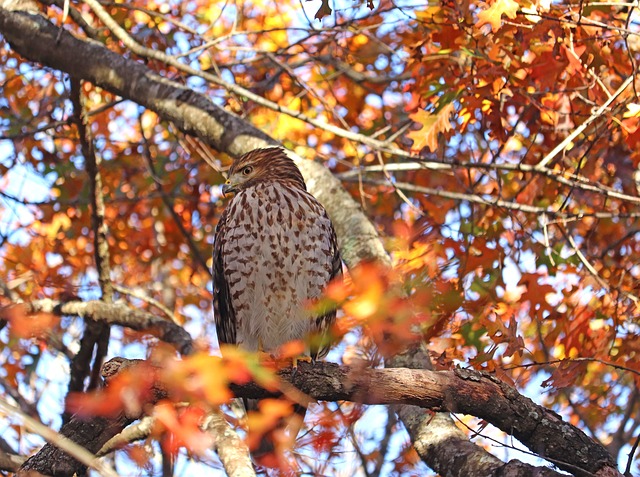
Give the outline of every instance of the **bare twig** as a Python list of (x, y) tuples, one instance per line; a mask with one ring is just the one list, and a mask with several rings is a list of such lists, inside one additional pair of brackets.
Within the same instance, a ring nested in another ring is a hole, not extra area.
[(640, 444), (640, 434), (639, 434), (629, 452), (626, 466), (624, 475), (627, 477), (633, 477), (631, 473), (631, 468), (634, 456)]
[(592, 182), (584, 176), (532, 165), (519, 163), (515, 164), (507, 163), (497, 164), (450, 161), (445, 162), (424, 160), (417, 162), (406, 162), (369, 166), (344, 172), (337, 175), (341, 179), (349, 179), (360, 174), (379, 172), (410, 171), (424, 170), (451, 171), (458, 169), (498, 170), (540, 174), (567, 186), (602, 195), (608, 198), (621, 200), (640, 205), (640, 197), (626, 194), (615, 190), (604, 185)]
[(541, 362), (528, 363), (505, 367), (502, 369), (508, 370), (520, 368), (527, 368), (537, 366), (544, 366), (563, 363), (564, 362), (595, 362), (618, 369), (632, 373), (640, 376), (640, 371), (629, 367), (597, 358), (589, 357), (580, 357), (576, 358), (572, 358), (553, 360)]
[[(506, 209), (526, 213), (550, 216), (565, 220), (578, 220), (586, 217), (605, 218), (636, 218), (640, 217), (640, 212), (625, 213), (607, 212), (581, 212), (573, 213), (557, 211), (551, 209), (508, 201), (496, 197), (483, 195), (448, 191), (401, 182), (394, 182), (393, 187), (407, 191), (442, 197), (447, 199), (467, 201)], [(387, 181), (379, 180), (363, 179), (363, 182), (367, 184), (390, 187)], [(354, 182), (350, 177), (347, 181)]]
[(146, 302), (157, 308), (165, 314), (171, 321), (177, 325), (180, 325), (180, 321), (176, 315), (168, 308), (157, 300), (144, 293), (142, 290), (137, 289), (133, 289), (127, 288), (113, 283), (113, 289), (118, 292), (141, 300)]
[(548, 163), (552, 161), (556, 156), (571, 144), (576, 137), (580, 134), (594, 121), (604, 114), (604, 113), (609, 107), (633, 82), (635, 78), (635, 75), (630, 75), (620, 86), (617, 91), (612, 94), (591, 116), (576, 128), (560, 143), (541, 160), (535, 167), (541, 168), (546, 167)]
[(105, 6), (120, 8), (142, 12), (152, 17), (157, 18), (172, 24), (181, 29), (195, 36), (199, 36), (199, 33), (184, 23), (177, 20), (173, 18), (169, 15), (166, 15), (156, 11), (126, 3), (109, 2), (101, 1), (100, 3)]
[[(566, 231), (564, 227), (559, 227), (560, 231), (568, 242), (578, 258), (583, 265), (600, 285), (610, 292), (613, 287), (603, 279), (579, 248), (571, 234)], [(627, 297), (637, 304), (640, 302), (640, 298), (629, 292), (619, 289), (618, 290), (619, 292)]]
[[(193, 255), (195, 262), (212, 278), (212, 271), (207, 265), (207, 260), (205, 259), (193, 238), (192, 234), (187, 230), (181, 218), (176, 212), (171, 199), (162, 187), (162, 184), (158, 177), (156, 169), (151, 156), (150, 148), (141, 123), (140, 124), (140, 131), (143, 141), (143, 155), (146, 161), (156, 188), (165, 206), (171, 215), (176, 225), (185, 239)], [(141, 121), (141, 116), (138, 120)]]
[(22, 412), (39, 421), (40, 421), (40, 417), (38, 412), (37, 407), (34, 403), (28, 401), (21, 395), (19, 391), (12, 386), (5, 378), (0, 376), (0, 385), (4, 388), (6, 393), (16, 402), (22, 411)]
[(373, 477), (379, 477), (387, 455), (392, 436), (394, 435), (394, 428), (398, 421), (395, 413), (392, 409), (387, 409), (387, 422), (385, 426), (383, 437), (379, 445), (379, 453), (375, 467), (372, 473)]

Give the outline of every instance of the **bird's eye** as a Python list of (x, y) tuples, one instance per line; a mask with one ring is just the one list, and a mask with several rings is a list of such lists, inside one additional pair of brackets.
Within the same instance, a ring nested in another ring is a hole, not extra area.
[(252, 172), (253, 168), (252, 166), (246, 166), (242, 171), (243, 175), (248, 175)]

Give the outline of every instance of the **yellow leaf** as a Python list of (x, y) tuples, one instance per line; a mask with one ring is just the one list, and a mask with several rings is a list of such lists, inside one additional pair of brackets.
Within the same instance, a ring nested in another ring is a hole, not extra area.
[(624, 118), (639, 117), (640, 117), (640, 103), (632, 103), (627, 105), (627, 110), (623, 115)]
[(71, 220), (66, 214), (62, 213), (57, 213), (53, 218), (50, 224), (43, 225), (42, 229), (45, 232), (48, 239), (51, 240), (55, 239), (59, 232), (61, 231), (63, 232), (70, 228), (71, 224)]
[(412, 148), (412, 152), (418, 152), (427, 146), (431, 152), (435, 152), (438, 145), (437, 141), (439, 133), (449, 131), (452, 127), (449, 119), (454, 109), (453, 103), (449, 103), (443, 107), (440, 111), (435, 114), (430, 114), (423, 110), (408, 116), (414, 121), (422, 125), (421, 129), (407, 134), (408, 138), (414, 141)]
[(499, 30), (502, 24), (502, 15), (505, 14), (509, 19), (514, 19), (519, 8), (519, 6), (517, 2), (513, 0), (495, 0), (490, 7), (485, 10), (478, 13), (478, 22), (474, 25), (478, 28), (486, 24), (490, 24), (493, 32)]

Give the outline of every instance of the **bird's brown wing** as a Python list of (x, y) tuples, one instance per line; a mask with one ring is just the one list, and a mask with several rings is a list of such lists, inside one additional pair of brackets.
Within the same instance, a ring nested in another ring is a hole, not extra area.
[(223, 213), (216, 228), (213, 255), (213, 296), (214, 318), (216, 326), (217, 335), (219, 343), (236, 344), (236, 319), (232, 304), (229, 290), (229, 286), (224, 273), (224, 248), (228, 207)]
[[(330, 230), (330, 236), (332, 255), (332, 268), (330, 276), (330, 282), (342, 276), (342, 261), (338, 246), (336, 234), (332, 224)], [(336, 310), (334, 309), (327, 313), (316, 318), (316, 327), (320, 332), (325, 334), (325, 339), (328, 339), (328, 332), (336, 317)], [(324, 343), (318, 349), (311, 349), (311, 356), (314, 360), (319, 358), (323, 358), (329, 351), (331, 343)]]

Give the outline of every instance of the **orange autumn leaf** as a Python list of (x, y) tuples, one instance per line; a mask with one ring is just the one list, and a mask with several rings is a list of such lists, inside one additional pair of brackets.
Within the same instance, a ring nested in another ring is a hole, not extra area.
[(20, 304), (0, 308), (0, 319), (4, 319), (10, 323), (10, 328), (11, 334), (18, 338), (26, 338), (43, 336), (56, 325), (59, 323), (60, 319), (59, 317), (50, 313), (27, 313), (26, 305)]
[(90, 393), (73, 393), (68, 396), (66, 404), (67, 411), (83, 416), (115, 416), (122, 412), (132, 415), (138, 415), (151, 394), (153, 385), (156, 381), (156, 374), (154, 369), (146, 364), (139, 364), (126, 369), (113, 378), (109, 380), (108, 386), (103, 389)]
[(413, 140), (412, 152), (416, 153), (427, 147), (430, 151), (435, 152), (438, 147), (438, 135), (443, 132), (446, 132), (452, 129), (452, 125), (450, 121), (450, 117), (454, 110), (454, 103), (449, 103), (442, 108), (435, 114), (431, 114), (423, 110), (421, 110), (409, 116), (412, 120), (421, 125), (421, 129), (408, 133), (407, 137)]
[(292, 402), (281, 399), (264, 399), (259, 401), (258, 406), (259, 411), (249, 411), (247, 418), (247, 422), (249, 431), (247, 437), (247, 443), (252, 450), (258, 448), (264, 435), (275, 429), (283, 419), (292, 416), (294, 410)]
[(486, 24), (490, 24), (493, 32), (498, 31), (502, 25), (502, 14), (513, 20), (516, 16), (519, 6), (517, 2), (513, 0), (495, 0), (488, 9), (478, 12), (478, 22), (474, 25), (479, 28)]
[(174, 455), (183, 447), (196, 454), (202, 454), (213, 446), (213, 437), (209, 434), (202, 431), (201, 427), (206, 414), (205, 410), (196, 406), (190, 406), (186, 408), (176, 409), (173, 403), (167, 402), (161, 402), (155, 406), (153, 414), (156, 420), (154, 431), (155, 434), (165, 434), (162, 440), (162, 444), (166, 451)]
[(168, 360), (162, 369), (160, 377), (165, 384), (176, 396), (185, 399), (202, 399), (212, 405), (222, 404), (230, 400), (233, 396), (228, 387), (229, 381), (229, 374), (221, 358), (200, 352), (181, 360)]
[(276, 390), (278, 386), (278, 379), (273, 370), (273, 362), (265, 362), (262, 356), (256, 353), (249, 352), (233, 345), (221, 345), (221, 352), (223, 356), (222, 361), (225, 371), (230, 382), (239, 384), (243, 384), (253, 380), (265, 389), (272, 390)]

